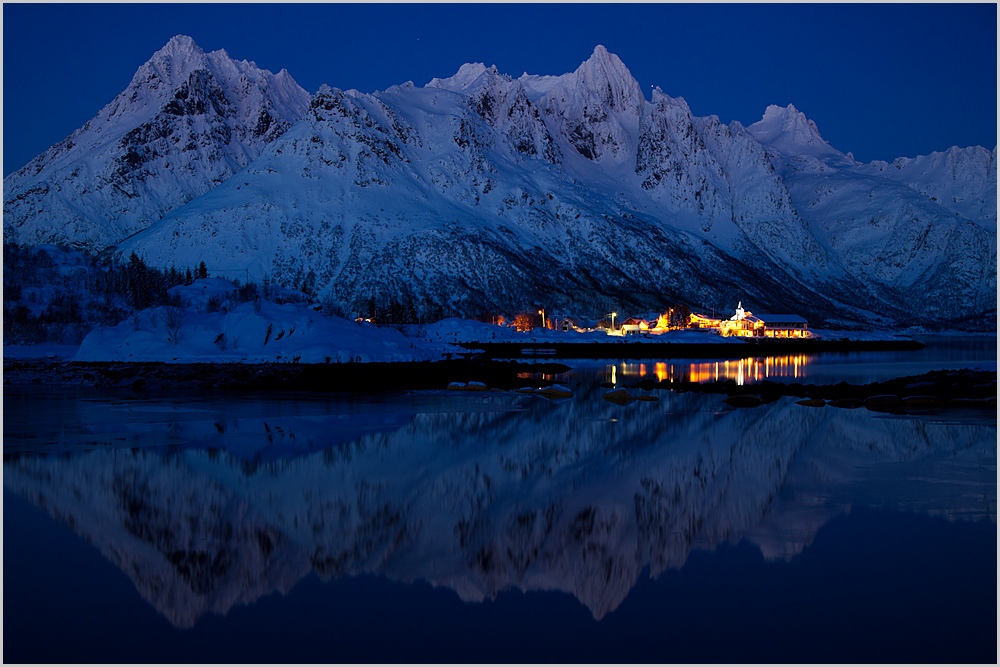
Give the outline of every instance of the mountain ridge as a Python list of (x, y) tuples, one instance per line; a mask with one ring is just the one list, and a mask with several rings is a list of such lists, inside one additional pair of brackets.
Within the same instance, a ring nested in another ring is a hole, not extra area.
[[(771, 312), (796, 310), (820, 322), (900, 322), (919, 305), (929, 321), (945, 321), (996, 308), (995, 149), (952, 149), (946, 156), (897, 160), (893, 165), (863, 165), (826, 143), (815, 124), (793, 106), (769, 106), (761, 120), (749, 126), (693, 116), (686, 102), (654, 88), (648, 101), (623, 62), (600, 45), (576, 71), (558, 76), (523, 75), (515, 79), (481, 63), (464, 64), (455, 75), (417, 87), (409, 82), (370, 94), (321, 86), (296, 121), (269, 138), (236, 179), (228, 177), (164, 212), (160, 219), (127, 235), (102, 237), (121, 254), (136, 252), (156, 266), (206, 264), (221, 271), (234, 270), (310, 288), (356, 312), (371, 298), (405, 299), (470, 315), (544, 305), (574, 310), (654, 309), (671, 300), (698, 307), (740, 299)], [(200, 48), (176, 37), (157, 54), (184, 69)], [(11, 190), (5, 178), (5, 237), (7, 222)]]

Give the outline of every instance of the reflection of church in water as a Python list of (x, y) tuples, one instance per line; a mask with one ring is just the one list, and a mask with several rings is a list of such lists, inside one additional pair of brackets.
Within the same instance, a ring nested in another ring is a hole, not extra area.
[(622, 362), (609, 367), (608, 375), (610, 383), (637, 382), (645, 378), (655, 377), (657, 381), (692, 382), (701, 383), (733, 380), (739, 385), (767, 380), (804, 379), (804, 369), (813, 360), (815, 355), (794, 354), (715, 361), (669, 362)]

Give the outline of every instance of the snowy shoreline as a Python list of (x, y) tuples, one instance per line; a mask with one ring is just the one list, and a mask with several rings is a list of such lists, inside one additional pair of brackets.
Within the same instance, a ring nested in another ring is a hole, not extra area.
[(904, 332), (813, 330), (809, 338), (755, 338), (723, 337), (713, 330), (687, 329), (617, 336), (604, 330), (566, 331), (539, 329), (527, 331), (451, 317), (431, 324), (379, 327), (319, 312), (319, 305), (298, 301), (279, 303), (263, 300), (239, 301), (235, 284), (216, 277), (169, 289), (170, 297), (184, 306), (161, 306), (138, 311), (115, 326), (100, 326), (89, 333), (80, 345), (4, 346), (4, 360), (44, 359), (93, 363), (116, 362), (184, 364), (317, 365), (430, 362), (475, 354), (493, 358), (646, 358), (656, 356), (679, 358), (715, 358), (830, 351), (917, 350), (936, 338), (976, 334), (931, 333), (912, 328)]

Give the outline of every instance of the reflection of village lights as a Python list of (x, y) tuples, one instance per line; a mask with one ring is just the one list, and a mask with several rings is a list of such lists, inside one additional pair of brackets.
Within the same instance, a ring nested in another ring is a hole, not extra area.
[(616, 366), (612, 365), (611, 370), (611, 382), (612, 384), (616, 384)]
[(660, 382), (662, 382), (670, 377), (667, 367), (666, 363), (656, 363), (655, 368), (655, 372), (657, 377)]
[[(785, 377), (798, 379), (805, 376), (804, 367), (810, 363), (810, 356), (800, 354), (774, 357), (755, 358), (751, 357), (739, 360), (724, 360), (720, 362), (710, 362), (686, 364), (679, 364), (676, 370), (680, 373), (686, 372), (688, 381), (695, 382), (707, 382), (733, 380), (741, 385), (751, 382), (760, 382), (763, 368), (764, 379)], [(656, 371), (658, 377), (673, 376), (674, 368), (665, 364), (657, 364)]]

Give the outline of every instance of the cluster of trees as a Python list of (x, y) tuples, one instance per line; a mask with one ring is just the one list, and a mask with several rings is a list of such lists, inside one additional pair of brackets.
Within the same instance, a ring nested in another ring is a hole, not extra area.
[(163, 271), (149, 266), (134, 253), (126, 262), (100, 262), (79, 252), (62, 249), (51, 249), (3, 244), (4, 312), (3, 318), (4, 340), (9, 344), (32, 344), (44, 342), (76, 344), (94, 327), (116, 325), (134, 312), (156, 306), (181, 306), (178, 300), (167, 293), (169, 288), (209, 276), (204, 263), (195, 269)]
[(367, 310), (367, 317), (373, 320), (378, 325), (393, 326), (422, 323), (411, 298), (401, 301), (393, 299), (378, 302), (372, 297), (368, 299)]
[(667, 318), (670, 328), (684, 328), (688, 326), (689, 320), (691, 313), (690, 308), (686, 305), (682, 303), (674, 303), (668, 305), (666, 309), (662, 312), (667, 315)]
[(105, 267), (103, 288), (105, 292), (123, 296), (133, 311), (164, 305), (177, 306), (181, 305), (166, 292), (172, 287), (179, 285), (190, 285), (197, 279), (208, 278), (207, 268), (203, 262), (193, 271), (189, 268), (182, 272), (173, 267), (165, 271), (148, 266), (142, 258), (133, 253), (126, 263), (113, 263)]

